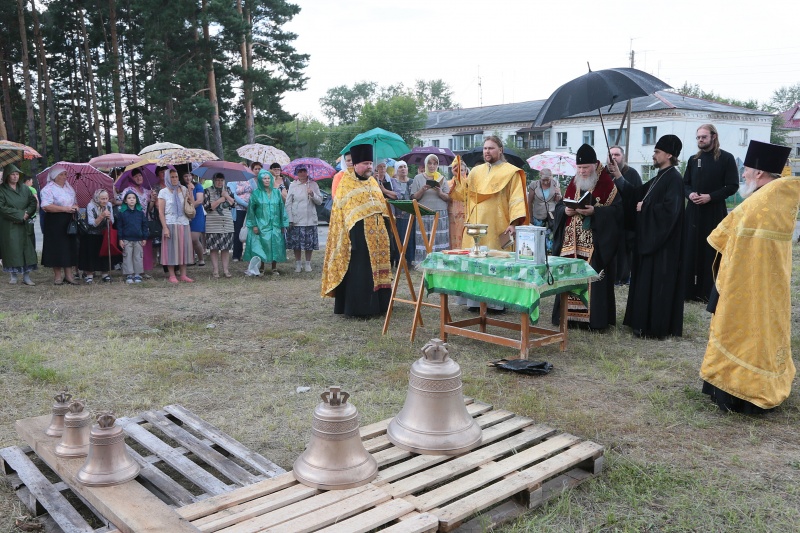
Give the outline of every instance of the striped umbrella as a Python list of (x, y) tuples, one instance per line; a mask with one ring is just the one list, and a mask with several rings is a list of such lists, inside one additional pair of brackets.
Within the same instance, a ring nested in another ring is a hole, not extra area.
[(88, 163), (89, 164), (100, 170), (110, 170), (114, 168), (123, 167), (137, 162), (143, 159), (139, 156), (134, 154), (114, 153), (109, 153), (90, 159)]
[(255, 143), (242, 146), (237, 149), (237, 154), (242, 157), (250, 161), (255, 161), (260, 162), (266, 167), (276, 162), (282, 166), (288, 165), (291, 161), (288, 155), (283, 151), (272, 146)]
[[(111, 177), (92, 166), (86, 163), (60, 162), (53, 166), (59, 166), (65, 169), (68, 177), (67, 182), (72, 186), (76, 193), (77, 200), (79, 207), (85, 207), (91, 201), (96, 190), (102, 188), (108, 191), (113, 198), (113, 187), (114, 183)], [(48, 167), (36, 176), (41, 189), (47, 184), (47, 177), (49, 170), (53, 167)]]
[(157, 162), (161, 166), (187, 164), (190, 163), (202, 163), (206, 161), (215, 161), (220, 159), (215, 154), (209, 151), (201, 149), (191, 149), (184, 148), (172, 151), (159, 156)]

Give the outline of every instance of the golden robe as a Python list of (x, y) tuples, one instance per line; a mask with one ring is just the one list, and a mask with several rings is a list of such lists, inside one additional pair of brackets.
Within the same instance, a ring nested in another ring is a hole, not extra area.
[(382, 193), (375, 179), (359, 180), (353, 170), (347, 170), (338, 185), (332, 208), (322, 273), (321, 296), (334, 297), (336, 289), (342, 281), (349, 267), (351, 250), (350, 231), (357, 222), (364, 220), (364, 231), (370, 258), (374, 290), (390, 287), (392, 278), (389, 251), (389, 238), (384, 219), (389, 216), (387, 205)]
[[(527, 224), (529, 220), (525, 172), (509, 163), (504, 162), (492, 165), (482, 164), (473, 168), (466, 179), (462, 179), (450, 193), (452, 199), (466, 203), (466, 224), (488, 224), (488, 234), (480, 239), (480, 245), (493, 249), (501, 249), (500, 235), (515, 220), (522, 219), (521, 224)], [(468, 248), (474, 246), (473, 238), (464, 232), (461, 247)]]
[(800, 177), (792, 176), (775, 180), (762, 187), (730, 213), (708, 237), (708, 243), (722, 255), (715, 283), (720, 296), (710, 327), (709, 340), (699, 376), (715, 387), (764, 409), (770, 409), (780, 404), (788, 397), (796, 370), (791, 355), (791, 308), (790, 287), (792, 267), (792, 242), (800, 198)]

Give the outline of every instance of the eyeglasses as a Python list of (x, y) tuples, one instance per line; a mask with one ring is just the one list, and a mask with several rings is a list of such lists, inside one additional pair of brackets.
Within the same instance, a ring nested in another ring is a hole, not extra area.
[(711, 137), (711, 135), (703, 135), (701, 136), (696, 136), (696, 140), (701, 140), (710, 139)]

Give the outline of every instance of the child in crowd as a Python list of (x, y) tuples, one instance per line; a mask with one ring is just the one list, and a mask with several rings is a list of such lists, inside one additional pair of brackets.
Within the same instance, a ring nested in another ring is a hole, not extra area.
[(137, 195), (134, 191), (128, 191), (124, 196), (117, 220), (117, 226), (118, 236), (123, 253), (123, 273), (126, 277), (126, 283), (141, 283), (143, 271), (143, 248), (149, 235), (148, 222)]

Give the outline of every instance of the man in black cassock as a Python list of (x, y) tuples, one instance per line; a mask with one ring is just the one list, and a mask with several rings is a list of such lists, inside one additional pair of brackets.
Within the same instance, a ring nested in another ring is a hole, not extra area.
[[(635, 240), (630, 287), (625, 315), (624, 324), (631, 327), (636, 336), (662, 338), (669, 335), (681, 337), (683, 318), (683, 280), (681, 266), (684, 208), (683, 185), (680, 173), (675, 166), (683, 144), (676, 135), (665, 135), (659, 139), (655, 146), (653, 158), (654, 164), (659, 170), (656, 176), (636, 190), (636, 203), (634, 207)], [(630, 208), (627, 201), (626, 208)]]
[[(576, 298), (570, 296), (568, 302), (568, 322), (584, 323), (592, 330), (603, 330), (616, 323), (616, 311), (614, 290), (615, 268), (615, 256), (622, 231), (623, 209), (622, 200), (607, 169), (598, 162), (595, 150), (589, 144), (583, 144), (576, 153), (577, 173), (568, 186), (563, 197), (554, 208), (553, 254), (565, 257), (576, 257), (588, 261), (594, 270), (600, 274), (600, 279), (590, 284), (588, 309)], [(591, 200), (587, 207), (573, 209), (564, 205), (564, 200), (577, 200), (587, 191), (591, 191)], [(553, 324), (559, 325), (560, 298), (555, 303), (552, 318)]]
[[(627, 164), (625, 153), (621, 146), (615, 145), (609, 149), (610, 158), (607, 167), (613, 179), (619, 193), (625, 202), (629, 196), (634, 194), (636, 188), (642, 186), (642, 180), (638, 172)], [(628, 229), (626, 223), (626, 229), (621, 233), (620, 241), (616, 256), (616, 267), (615, 285), (624, 285), (629, 283), (631, 272), (632, 253), (635, 236), (633, 230)]]
[(716, 251), (707, 243), (707, 237), (727, 215), (726, 199), (736, 193), (739, 183), (739, 176), (735, 160), (732, 154), (720, 149), (719, 137), (716, 128), (710, 124), (704, 124), (697, 129), (696, 136), (699, 152), (689, 159), (683, 178), (685, 196), (688, 201), (684, 224), (684, 245), (683, 260), (685, 287), (685, 299), (707, 302), (713, 286), (712, 267)]

